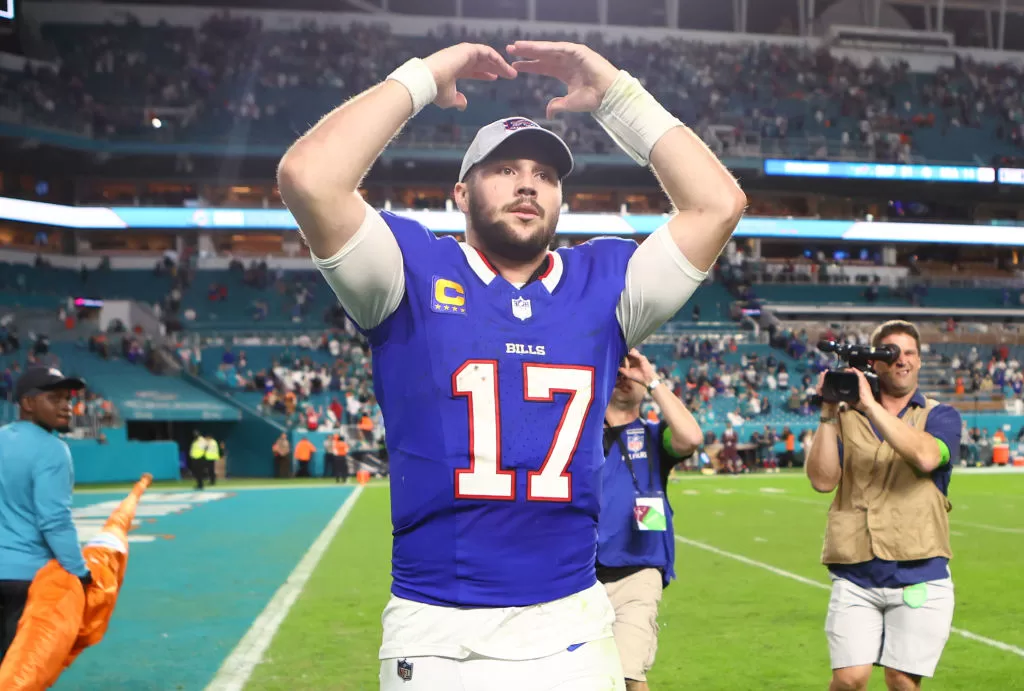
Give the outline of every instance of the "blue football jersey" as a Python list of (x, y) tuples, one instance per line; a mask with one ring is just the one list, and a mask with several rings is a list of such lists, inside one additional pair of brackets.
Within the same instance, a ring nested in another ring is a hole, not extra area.
[(630, 240), (604, 239), (551, 253), (542, 276), (519, 289), (495, 273), (481, 253), (451, 238), (438, 238), (416, 221), (383, 212), (404, 257), (405, 295), (396, 311), (377, 327), (366, 332), (372, 347), (375, 391), (383, 413), (390, 464), (393, 535), (393, 594), (410, 600), (444, 606), (481, 607), (524, 606), (558, 599), (594, 586), (604, 414), (626, 346), (616, 315), (628, 261), (638, 245)]

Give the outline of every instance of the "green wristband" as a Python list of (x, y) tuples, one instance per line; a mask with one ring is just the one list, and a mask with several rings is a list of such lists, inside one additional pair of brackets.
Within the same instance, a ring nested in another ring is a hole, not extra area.
[(671, 444), (672, 437), (672, 433), (670, 428), (666, 426), (662, 436), (662, 445), (666, 453), (675, 458), (682, 458), (684, 457), (674, 451)]

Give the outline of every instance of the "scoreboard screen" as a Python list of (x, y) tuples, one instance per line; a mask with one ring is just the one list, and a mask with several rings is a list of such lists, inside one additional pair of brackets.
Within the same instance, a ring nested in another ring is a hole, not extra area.
[(1012, 185), (1024, 185), (1024, 169), (1016, 168), (1000, 168), (998, 172), (999, 174), (999, 181), (1001, 184)]

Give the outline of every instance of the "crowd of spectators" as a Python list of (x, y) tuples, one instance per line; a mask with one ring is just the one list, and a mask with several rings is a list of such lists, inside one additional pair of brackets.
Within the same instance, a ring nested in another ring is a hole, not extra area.
[[(223, 312), (222, 317), (233, 315), (237, 320), (250, 321), (255, 325), (269, 321), (289, 321), (297, 323), (307, 320), (311, 315), (316, 295), (329, 293), (320, 276), (314, 271), (286, 271), (282, 268), (270, 269), (266, 258), (249, 260), (248, 265), (240, 259), (229, 254), (224, 256), (229, 262), (227, 274), (220, 274), (208, 284), (200, 299), (190, 290), (197, 276), (197, 253), (187, 247), (180, 257), (165, 255), (154, 267), (155, 276), (168, 276), (170, 280), (168, 292), (162, 300), (153, 305), (153, 312), (164, 324), (168, 332), (173, 334), (184, 330), (201, 316), (199, 310)], [(338, 327), (344, 327), (344, 316), (332, 300), (322, 318), (326, 324)], [(232, 287), (243, 292), (247, 300), (242, 304), (232, 299)], [(207, 305), (201, 306), (196, 300), (204, 301)]]
[(1001, 395), (1011, 400), (1015, 414), (1024, 414), (1024, 372), (1018, 359), (1008, 346), (1004, 345), (995, 346), (985, 353), (976, 344), (960, 352), (940, 355), (940, 359), (948, 374), (943, 379), (944, 384), (953, 386), (956, 395), (978, 395), (986, 397)]
[[(336, 103), (371, 86), (410, 56), (427, 54), (462, 39), (488, 43), (502, 50), (513, 35), (500, 31), (471, 34), (456, 28), (417, 38), (392, 35), (386, 25), (351, 25), (345, 28), (307, 24), (294, 31), (267, 31), (258, 20), (224, 12), (195, 27), (141, 27), (129, 14), (124, 25), (44, 27), (44, 35), (58, 46), (60, 70), (27, 67), (23, 74), (0, 72), (0, 104), (20, 111), (31, 121), (75, 129), (99, 137), (149, 136), (165, 139), (206, 136), (288, 140)], [(653, 42), (629, 39), (611, 41), (594, 33), (536, 37), (583, 41), (641, 79), (665, 106), (699, 129), (711, 145), (723, 151), (754, 132), (782, 154), (789, 153), (787, 141), (820, 134), (841, 148), (865, 152), (880, 160), (909, 161), (914, 152), (914, 133), (924, 128), (946, 131), (989, 126), (1004, 146), (991, 156), (1020, 157), (1024, 120), (1019, 94), (1023, 85), (1020, 66), (985, 64), (959, 59), (954, 67), (930, 75), (910, 74), (906, 65), (862, 67), (823, 51), (780, 45), (705, 44), (671, 38)], [(523, 74), (516, 82), (468, 83), (460, 87), (472, 102), (503, 102), (511, 111), (539, 117), (547, 100), (559, 93), (554, 80)], [(444, 113), (412, 125), (404, 136), (457, 145), (474, 133), (467, 115)], [(579, 153), (602, 153), (614, 146), (588, 117), (567, 116), (565, 139)]]
[(88, 338), (88, 350), (105, 360), (119, 358), (132, 365), (142, 364), (151, 369), (155, 369), (155, 351), (151, 340), (143, 335), (140, 328), (135, 331), (128, 331), (120, 322), (104, 332), (97, 332)]
[[(802, 465), (805, 452), (810, 443), (811, 416), (817, 409), (813, 400), (817, 375), (825, 366), (825, 358), (813, 350), (797, 359), (769, 354), (763, 356), (742, 346), (733, 335), (698, 337), (680, 336), (667, 358), (651, 357), (661, 379), (682, 399), (696, 419), (706, 430), (704, 444), (685, 465), (688, 469), (699, 469), (709, 449), (714, 450), (720, 462), (717, 466), (721, 472), (736, 473), (747, 472), (755, 468), (771, 470)], [(791, 425), (778, 424), (779, 412), (789, 413), (794, 424), (805, 418), (808, 429), (793, 429)], [(660, 412), (656, 403), (648, 400), (640, 412), (649, 419), (657, 420)], [(725, 431), (718, 435), (711, 429), (724, 423)]]
[(1024, 457), (1024, 427), (1014, 437), (998, 427), (992, 433), (987, 427), (969, 427), (965, 421), (962, 428), (960, 455), (961, 466), (973, 466), (990, 467), (995, 464), (993, 448), (999, 446), (1007, 446), (1008, 457), (1015, 458)]
[[(225, 348), (212, 375), (222, 388), (263, 394), (259, 408), (262, 413), (281, 417), (291, 426), (298, 426), (310, 431), (330, 431), (351, 427), (358, 429), (356, 440), (376, 444), (383, 439), (383, 421), (381, 409), (374, 396), (372, 384), (372, 363), (369, 348), (365, 342), (344, 332), (334, 331), (315, 338), (305, 335), (298, 336), (293, 344), (274, 354), (267, 366), (252, 368), (246, 350), (235, 351), (230, 347)], [(195, 358), (194, 348), (182, 347), (179, 352), (182, 359)]]
[[(6, 353), (0, 363), (3, 369), (0, 373), (0, 422), (5, 423), (15, 420), (17, 402), (13, 400), (15, 382), (27, 368), (42, 366), (61, 368), (61, 358), (47, 349), (41, 351), (37, 346), (41, 341), (36, 337), (34, 346), (25, 352), (21, 351), (20, 346)], [(104, 439), (102, 428), (119, 424), (118, 412), (113, 402), (95, 391), (87, 389), (77, 393), (72, 399), (72, 419), (70, 435), (79, 438), (91, 438)]]

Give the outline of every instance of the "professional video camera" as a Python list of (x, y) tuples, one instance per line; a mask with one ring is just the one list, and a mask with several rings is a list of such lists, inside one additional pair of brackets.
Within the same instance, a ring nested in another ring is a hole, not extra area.
[[(833, 341), (821, 340), (817, 347), (822, 353), (833, 353), (846, 362), (848, 367), (854, 368), (863, 372), (870, 386), (875, 399), (880, 401), (880, 387), (878, 379), (872, 368), (872, 363), (878, 361), (893, 365), (900, 357), (900, 348), (893, 344), (886, 344), (878, 347), (838, 344)], [(843, 402), (854, 403), (859, 400), (859, 381), (855, 373), (844, 371), (845, 367), (828, 371), (824, 379), (821, 397), (824, 402)]]

